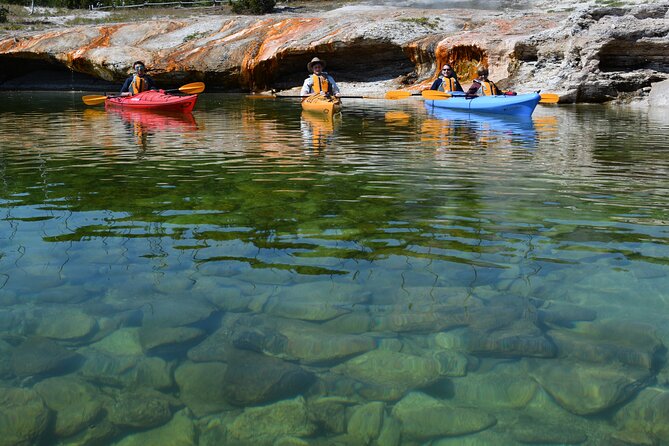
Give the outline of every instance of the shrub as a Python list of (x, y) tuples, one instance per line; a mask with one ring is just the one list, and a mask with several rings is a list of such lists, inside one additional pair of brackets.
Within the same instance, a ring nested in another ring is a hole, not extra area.
[(7, 21), (8, 9), (5, 8), (0, 6), (0, 23), (6, 23)]
[(257, 14), (263, 14), (272, 12), (276, 4), (276, 0), (229, 0), (232, 8), (233, 12), (240, 14), (246, 13)]

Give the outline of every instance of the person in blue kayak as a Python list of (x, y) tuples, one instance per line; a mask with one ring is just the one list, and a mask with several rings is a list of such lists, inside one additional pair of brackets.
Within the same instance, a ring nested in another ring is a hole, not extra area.
[(307, 65), (307, 69), (311, 74), (304, 82), (301, 92), (301, 96), (310, 96), (314, 94), (319, 94), (328, 97), (340, 97), (340, 91), (332, 76), (325, 72), (326, 62), (315, 56)]
[(438, 78), (435, 80), (429, 90), (435, 90), (445, 92), (452, 92), (454, 91), (463, 92), (463, 89), (458, 80), (456, 74), (452, 68), (449, 64), (445, 64), (442, 68), (441, 72)]
[(505, 92), (498, 88), (494, 82), (488, 79), (489, 73), (488, 67), (480, 66), (477, 70), (478, 77), (474, 79), (472, 84), (466, 94), (466, 97), (486, 96), (501, 95), (516, 95), (516, 93), (509, 91)]
[(121, 96), (129, 96), (137, 94), (144, 91), (157, 89), (153, 80), (150, 76), (146, 75), (146, 65), (141, 61), (137, 61), (133, 63), (134, 74), (128, 78), (126, 80), (121, 89)]

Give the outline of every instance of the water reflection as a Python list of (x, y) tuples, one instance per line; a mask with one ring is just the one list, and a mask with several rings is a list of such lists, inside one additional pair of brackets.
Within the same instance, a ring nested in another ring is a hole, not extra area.
[(303, 111), (301, 115), (301, 130), (305, 148), (316, 151), (322, 150), (333, 143), (335, 133), (342, 123), (342, 117), (341, 113), (332, 115)]
[[(42, 103), (37, 111), (25, 100), (0, 109), (0, 395), (0, 418), (11, 412), (32, 425), (0, 426), (1, 439), (23, 431), (23, 443), (168, 444), (163, 438), (184, 438), (184, 444), (388, 444), (520, 444), (611, 444), (631, 438), (641, 444), (663, 444), (667, 393), (666, 345), (669, 341), (669, 235), (667, 226), (669, 155), (663, 143), (669, 126), (640, 114), (598, 107), (538, 108), (531, 123), (436, 116), (418, 102), (348, 102), (341, 121), (325, 121), (301, 114), (298, 101), (248, 101), (236, 96), (204, 95), (195, 114), (197, 121), (125, 116), (96, 110)], [(140, 147), (147, 147), (138, 157), (136, 127), (141, 127)]]
[(528, 148), (536, 147), (537, 141), (537, 134), (532, 117), (524, 117), (464, 112), (431, 106), (426, 103), (425, 107), (430, 115), (436, 119), (426, 120), (423, 125), (423, 133), (425, 138), (435, 140), (442, 139), (444, 148), (460, 143), (473, 144), (482, 147), (502, 146), (507, 144), (518, 145)]

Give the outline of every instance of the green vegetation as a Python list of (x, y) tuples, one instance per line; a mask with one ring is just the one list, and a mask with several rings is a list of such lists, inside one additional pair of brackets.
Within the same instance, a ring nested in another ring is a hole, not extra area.
[(201, 32), (198, 32), (190, 34), (183, 39), (184, 42), (187, 42), (192, 40), (196, 40), (201, 38), (207, 35), (207, 33)]
[(401, 21), (399, 22), (409, 23), (425, 27), (430, 29), (434, 29), (438, 27), (439, 22), (437, 18), (432, 19), (425, 17), (415, 17), (413, 18), (402, 18), (397, 21)]
[(262, 14), (269, 13), (273, 11), (276, 4), (276, 0), (229, 0), (230, 4), (232, 8), (233, 12), (240, 14)]
[(625, 6), (625, 2), (624, 1), (616, 0), (596, 0), (596, 4), (598, 5), (612, 7), (620, 7)]
[(0, 6), (0, 23), (6, 23), (7, 21), (7, 16), (9, 12), (6, 8)]

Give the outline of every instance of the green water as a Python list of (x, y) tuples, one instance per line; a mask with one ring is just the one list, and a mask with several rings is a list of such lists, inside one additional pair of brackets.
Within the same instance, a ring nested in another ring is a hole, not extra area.
[(343, 115), (330, 120), (303, 114), (295, 100), (255, 100), (235, 95), (203, 94), (192, 116), (117, 113), (81, 104), (80, 94), (2, 93), (0, 98), (0, 336), (0, 415), (15, 419), (11, 425), (0, 421), (0, 435), (9, 444), (383, 444), (592, 444), (669, 442), (669, 421), (662, 415), (669, 393), (664, 347), (669, 341), (668, 120), (665, 113), (604, 106), (539, 106), (531, 120), (477, 119), (426, 109), (420, 101), (345, 101)]

